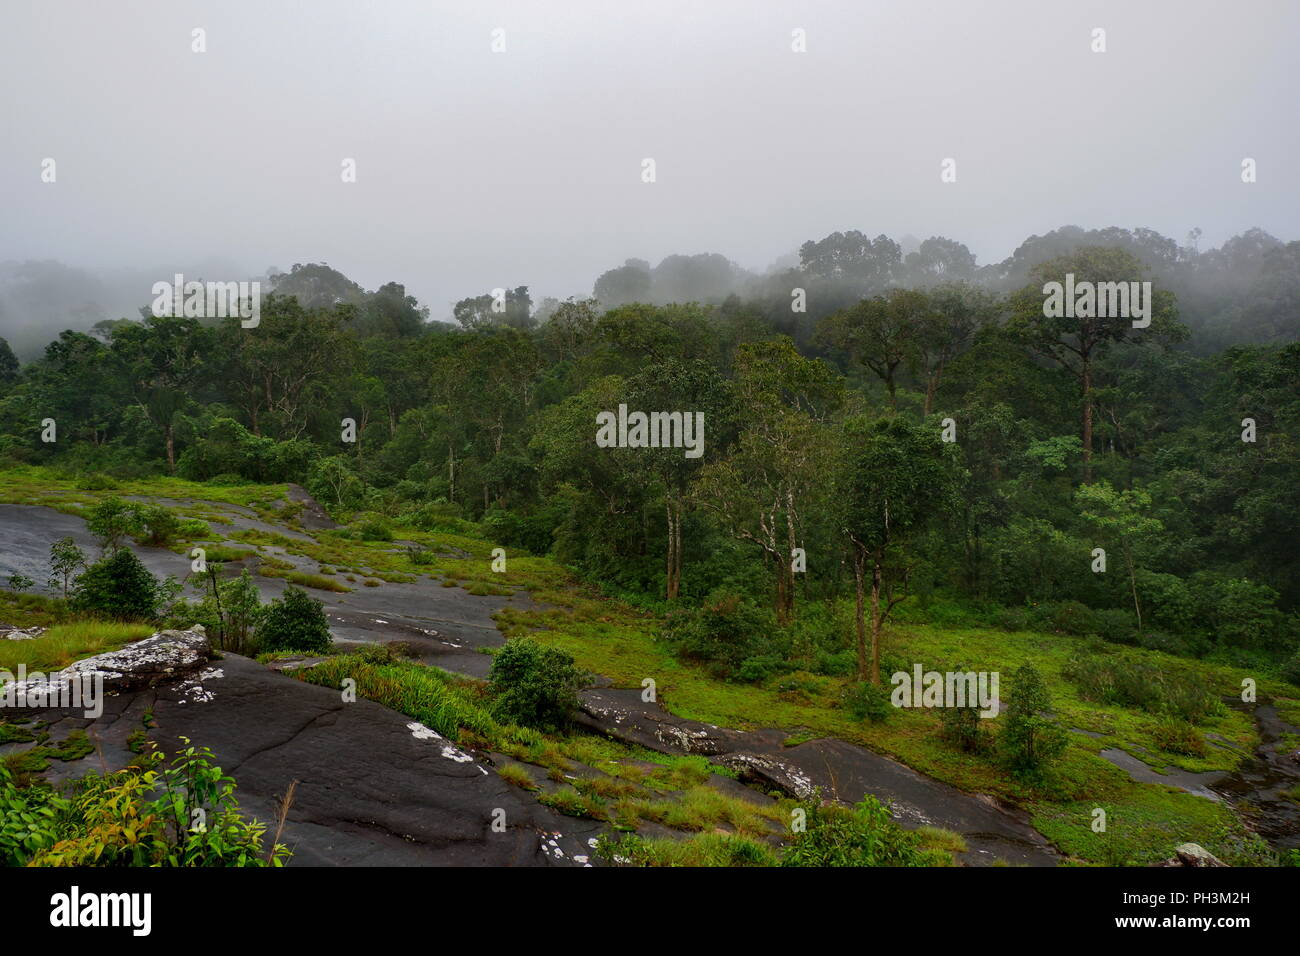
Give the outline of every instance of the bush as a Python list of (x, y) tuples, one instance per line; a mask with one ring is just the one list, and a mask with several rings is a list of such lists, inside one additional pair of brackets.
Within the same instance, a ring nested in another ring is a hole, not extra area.
[(890, 691), (886, 688), (869, 682), (861, 682), (849, 686), (844, 693), (844, 705), (855, 719), (877, 723), (885, 721), (891, 713)]
[(1025, 608), (1017, 606), (1001, 607), (993, 613), (992, 620), (993, 624), (1003, 630), (1011, 632), (1030, 630), (1031, 622), (1029, 611)]
[(180, 528), (180, 520), (168, 509), (160, 505), (151, 504), (136, 507), (136, 536), (138, 541), (153, 546), (165, 546), (175, 538)]
[(87, 513), (86, 520), (89, 531), (100, 540), (101, 547), (108, 551), (115, 551), (119, 549), (126, 538), (139, 534), (141, 530), (139, 511), (135, 506), (115, 496), (111, 496), (102, 500)]
[(1159, 722), (1153, 731), (1153, 739), (1160, 749), (1170, 753), (1191, 756), (1204, 757), (1209, 753), (1204, 739), (1194, 726), (1187, 721), (1174, 718), (1165, 718)]
[[(77, 794), (67, 799), (46, 786), (18, 789), (7, 769), (0, 768), (0, 863), (12, 866), (280, 866), (291, 853), (282, 844), (263, 850), (264, 824), (243, 818), (234, 795), (235, 782), (212, 763), (209, 750), (188, 746), (163, 767), (164, 755), (156, 750), (147, 755), (145, 769), (132, 768), (104, 775), (91, 772), (80, 782)], [(192, 826), (200, 810), (206, 822), (202, 829)]]
[(989, 748), (990, 738), (983, 730), (979, 706), (971, 707), (944, 707), (939, 709), (939, 716), (941, 724), (940, 739), (964, 752), (975, 754), (986, 752)]
[(563, 519), (563, 508), (552, 501), (548, 506), (528, 514), (521, 514), (499, 508), (491, 508), (482, 515), (481, 523), (487, 535), (494, 541), (508, 547), (522, 548), (537, 556), (549, 554), (554, 542), (554, 532)]
[(286, 651), (305, 653), (322, 653), (329, 650), (332, 644), (328, 623), (322, 603), (294, 585), (288, 585), (281, 599), (271, 603), (262, 611), (257, 633), (261, 652)]
[(393, 533), (388, 524), (378, 518), (370, 517), (358, 523), (355, 530), (358, 537), (362, 540), (388, 542), (393, 541)]
[(1045, 684), (1033, 665), (1024, 664), (1013, 675), (1006, 713), (1001, 718), (1003, 722), (1000, 743), (1009, 766), (1017, 774), (1031, 778), (1039, 776), (1049, 763), (1057, 759), (1064, 751), (1068, 743), (1066, 732), (1060, 727), (1052, 713), (1050, 698)]
[(1081, 697), (1086, 700), (1140, 709), (1152, 713), (1176, 717), (1192, 723), (1200, 723), (1208, 717), (1221, 712), (1223, 706), (1215, 694), (1195, 676), (1167, 666), (1159, 667), (1143, 661), (1128, 660), (1118, 656), (1102, 659), (1089, 657), (1073, 660), (1063, 669), (1063, 675), (1077, 685)]
[(679, 657), (711, 664), (710, 670), (720, 677), (731, 677), (746, 660), (760, 655), (764, 650), (764, 636), (773, 633), (774, 624), (770, 613), (736, 594), (725, 593), (716, 595), (699, 607), (671, 612), (665, 623), (663, 635)]
[(777, 674), (788, 672), (793, 666), (790, 662), (770, 655), (760, 655), (743, 660), (732, 676), (737, 681), (747, 683), (760, 683)]
[(831, 653), (823, 651), (817, 653), (813, 669), (815, 673), (827, 676), (837, 676), (844, 677), (852, 675), (856, 669), (856, 655), (854, 650), (850, 648)]
[(122, 549), (109, 555), (92, 565), (76, 579), (71, 601), (74, 610), (102, 614), (118, 620), (152, 620), (158, 616), (159, 610), (175, 593), (175, 581), (169, 577), (166, 582), (159, 582), (130, 550)]
[(573, 658), (561, 650), (543, 645), (530, 638), (509, 639), (495, 656), (490, 670), (489, 686), (494, 698), (494, 709), (500, 719), (541, 730), (566, 728), (578, 704), (575, 692), (584, 684), (584, 675), (575, 668)]
[(1298, 652), (1282, 665), (1280, 672), (1282, 679), (1290, 683), (1294, 686), (1300, 688), (1300, 652)]
[(917, 867), (950, 865), (951, 857), (943, 851), (923, 849), (919, 833), (903, 829), (894, 821), (888, 809), (869, 793), (854, 807), (844, 807), (815, 800), (801, 805), (805, 813), (805, 831), (797, 834), (780, 862), (782, 866), (813, 867)]
[(1098, 624), (1093, 609), (1078, 601), (1064, 601), (1051, 606), (1049, 620), (1051, 629), (1058, 632), (1078, 636), (1098, 633)]
[(1134, 614), (1129, 610), (1110, 608), (1093, 611), (1093, 629), (1092, 633), (1111, 643), (1131, 645), (1138, 639)]

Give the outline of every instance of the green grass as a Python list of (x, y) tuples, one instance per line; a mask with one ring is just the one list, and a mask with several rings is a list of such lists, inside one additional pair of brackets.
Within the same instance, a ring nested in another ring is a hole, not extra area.
[(645, 867), (720, 867), (775, 866), (780, 861), (777, 851), (768, 845), (749, 838), (727, 834), (707, 833), (682, 840), (624, 835), (620, 838), (601, 837), (597, 845), (597, 854), (607, 861)]
[[(938, 740), (939, 719), (925, 710), (895, 711), (882, 724), (859, 723), (840, 704), (847, 679), (800, 672), (755, 685), (720, 682), (698, 668), (678, 661), (658, 639), (661, 617), (606, 597), (548, 559), (512, 553), (505, 573), (491, 571), (493, 542), (463, 534), (393, 527), (393, 536), (434, 554), (442, 585), (485, 595), (505, 595), (524, 588), (546, 608), (539, 610), (505, 607), (495, 617), (505, 636), (531, 635), (573, 655), (580, 668), (608, 676), (619, 687), (640, 687), (643, 678), (654, 677), (663, 705), (677, 715), (732, 727), (786, 729), (792, 742), (831, 735), (894, 757), (919, 771), (968, 791), (992, 794), (1028, 809), (1045, 833), (1066, 852), (1085, 862), (1146, 861), (1165, 856), (1175, 843), (1194, 839), (1224, 858), (1251, 859), (1259, 850), (1226, 806), (1153, 784), (1137, 784), (1097, 754), (1106, 747), (1122, 749), (1157, 768), (1230, 771), (1258, 742), (1249, 714), (1232, 709), (1196, 716), (1195, 735), (1218, 734), (1232, 747), (1200, 747), (1184, 725), (1170, 723), (1170, 712), (1150, 713), (1069, 679), (1071, 661), (1104, 659), (1132, 672), (1182, 673), (1217, 697), (1239, 694), (1243, 677), (1258, 679), (1261, 698), (1271, 698), (1285, 719), (1300, 723), (1300, 693), (1292, 686), (1238, 668), (1058, 635), (919, 623), (916, 609), (885, 632), (885, 654), (940, 671), (957, 666), (1001, 672), (1004, 697), (1011, 673), (1030, 662), (1043, 674), (1062, 725), (1098, 733), (1097, 738), (1072, 733), (1066, 754), (1046, 784), (1029, 784), (1009, 775), (994, 758), (958, 753)], [(419, 689), (391, 687), (392, 673), (375, 674), (374, 698), (405, 713), (417, 710), (423, 723), (457, 727), (462, 741), (488, 744), (552, 770), (576, 760), (625, 781), (658, 776), (644, 785), (688, 788), (690, 770), (648, 759), (662, 769), (647, 773), (625, 754), (597, 754), (591, 742), (526, 740), (522, 729), (497, 726), (474, 691), (447, 677), (418, 679)], [(185, 515), (221, 522), (218, 503), (249, 506), (271, 522), (284, 520), (269, 505), (284, 496), (284, 486), (210, 486), (166, 478), (119, 480), (113, 490), (91, 492), (77, 487), (75, 477), (47, 468), (21, 467), (0, 472), (0, 501), (46, 504), (74, 513), (110, 493), (196, 500), (178, 507)], [(431, 572), (428, 555), (418, 558), (385, 542), (365, 542), (331, 531), (316, 532), (309, 541), (255, 530), (231, 536), (254, 546), (275, 546), (366, 581), (401, 580)], [(54, 606), (0, 594), (0, 619), (19, 625), (56, 622), (63, 611)], [(1095, 806), (1109, 807), (1111, 840), (1099, 840), (1090, 827)], [(581, 808), (595, 796), (612, 805), (594, 784), (566, 799)], [(455, 691), (450, 702), (435, 687)]]
[(349, 593), (352, 589), (334, 579), (321, 575), (294, 571), (286, 575), (287, 580), (294, 584), (315, 589), (339, 593)]
[(38, 638), (25, 641), (0, 641), (0, 668), (14, 674), (21, 663), (30, 672), (36, 670), (47, 672), (59, 670), (80, 659), (120, 648), (124, 645), (150, 636), (156, 630), (152, 625), (83, 620), (54, 625)]

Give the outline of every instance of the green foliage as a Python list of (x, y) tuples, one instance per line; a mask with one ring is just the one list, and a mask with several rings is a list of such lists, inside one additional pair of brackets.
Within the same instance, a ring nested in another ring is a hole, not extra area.
[(263, 850), (264, 824), (242, 818), (234, 792), (236, 783), (211, 762), (212, 753), (181, 738), (185, 746), (167, 765), (160, 750), (145, 755), (145, 769), (134, 768), (103, 775), (92, 772), (80, 781), (74, 794), (65, 797), (44, 786), (18, 790), (7, 770), (0, 767), (0, 860), (9, 865), (64, 866), (280, 866), (291, 854), (282, 844)]
[[(768, 676), (775, 669), (753, 661), (769, 646), (774, 624), (771, 613), (735, 593), (723, 593), (712, 596), (698, 607), (684, 608), (671, 612), (665, 620), (663, 638), (680, 658), (706, 663), (714, 673), (722, 677), (734, 676), (738, 679), (758, 680)], [(751, 662), (749, 668), (743, 668), (747, 660)]]
[(573, 658), (563, 651), (541, 644), (529, 638), (515, 638), (508, 641), (494, 656), (490, 672), (489, 685), (493, 695), (494, 711), (501, 719), (543, 730), (567, 727), (577, 704), (576, 692), (584, 683), (584, 676), (574, 665)]
[(920, 834), (904, 829), (894, 822), (888, 809), (872, 796), (867, 794), (861, 802), (850, 808), (815, 800), (800, 804), (806, 815), (804, 832), (795, 834), (792, 842), (781, 858), (781, 866), (820, 867), (918, 867), (951, 865), (951, 858), (944, 851), (924, 849)]
[(1159, 748), (1167, 752), (1180, 755), (1203, 757), (1207, 755), (1208, 747), (1203, 737), (1190, 722), (1173, 718), (1163, 718), (1153, 730), (1153, 738)]
[(167, 508), (153, 503), (136, 507), (138, 533), (143, 543), (153, 546), (166, 546), (179, 534), (180, 520)]
[[(938, 712), (941, 726), (940, 738), (946, 743), (966, 753), (981, 754), (989, 750), (993, 742), (991, 736), (983, 730), (984, 719), (980, 715), (979, 706), (954, 707), (939, 707)], [(956, 667), (960, 671), (964, 668)]]
[(129, 549), (114, 551), (90, 566), (84, 573), (77, 577), (70, 604), (77, 611), (101, 614), (119, 620), (151, 620), (156, 618), (161, 608), (176, 592), (176, 584), (172, 578), (160, 582)]
[(133, 537), (142, 532), (138, 507), (115, 496), (110, 496), (103, 499), (91, 509), (86, 516), (87, 526), (91, 533), (100, 540), (101, 547), (107, 551), (117, 551), (127, 537)]
[(1064, 676), (1077, 685), (1081, 696), (1087, 700), (1133, 708), (1195, 724), (1223, 712), (1223, 705), (1215, 693), (1193, 674), (1172, 666), (1157, 666), (1149, 662), (1121, 657), (1088, 656), (1072, 660), (1064, 670)]
[(52, 544), (50, 553), (51, 583), (60, 585), (65, 599), (68, 595), (70, 582), (77, 572), (85, 566), (85, 555), (72, 537), (66, 537)]
[(864, 681), (850, 685), (844, 692), (844, 706), (857, 720), (878, 723), (887, 720), (893, 710), (889, 688)]
[(1046, 686), (1037, 670), (1031, 664), (1024, 664), (1015, 673), (1011, 681), (1008, 706), (1001, 718), (1002, 724), (1000, 742), (1004, 755), (1011, 769), (1018, 774), (1032, 778), (1040, 776), (1046, 768), (1064, 752), (1068, 742), (1066, 731), (1059, 725), (1051, 710), (1051, 703)]
[(258, 645), (263, 652), (286, 651), (313, 654), (324, 653), (330, 649), (332, 642), (323, 603), (313, 598), (300, 588), (289, 584), (280, 599), (272, 602), (261, 611), (257, 629)]
[(536, 731), (501, 722), (477, 695), (458, 679), (438, 669), (399, 659), (388, 647), (366, 647), (359, 653), (334, 656), (314, 666), (292, 672), (294, 676), (313, 684), (338, 688), (346, 678), (354, 680), (359, 697), (375, 701), (413, 718), (432, 730), (452, 741), (480, 740), (499, 749), (511, 744), (535, 744), (543, 740)]

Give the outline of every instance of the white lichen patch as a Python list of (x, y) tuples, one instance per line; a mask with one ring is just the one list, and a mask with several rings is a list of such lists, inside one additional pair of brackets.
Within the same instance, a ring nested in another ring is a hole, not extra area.
[[(415, 739), (445, 741), (441, 735), (419, 722), (412, 721), (405, 724)], [(441, 751), (441, 756), (459, 763), (473, 762), (473, 757), (467, 754), (451, 745), (444, 742)], [(481, 771), (486, 774), (486, 770), (480, 767)]]
[(412, 733), (415, 738), (425, 740), (425, 739), (442, 740), (442, 736), (419, 722), (409, 722), (406, 726)]

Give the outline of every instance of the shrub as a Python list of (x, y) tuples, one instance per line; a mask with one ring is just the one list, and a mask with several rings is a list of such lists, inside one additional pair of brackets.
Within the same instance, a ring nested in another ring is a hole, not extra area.
[(969, 707), (944, 707), (939, 709), (939, 716), (941, 724), (940, 739), (964, 752), (978, 754), (989, 750), (990, 737), (982, 730), (982, 720), (978, 705)]
[(262, 612), (256, 633), (262, 652), (285, 651), (304, 653), (323, 653), (331, 647), (332, 642), (322, 602), (313, 598), (300, 588), (289, 585), (280, 599), (271, 603)]
[(1098, 633), (1098, 623), (1092, 609), (1078, 601), (1063, 601), (1052, 606), (1050, 610), (1050, 625), (1053, 630), (1067, 634), (1079, 636)]
[(543, 730), (565, 728), (577, 706), (576, 692), (582, 685), (585, 677), (575, 668), (573, 658), (561, 650), (543, 645), (530, 638), (515, 638), (507, 641), (494, 657), (490, 672), (489, 685), (494, 697), (494, 708), (500, 719)]
[(771, 655), (760, 655), (743, 660), (732, 675), (736, 681), (747, 683), (759, 683), (777, 674), (787, 672), (794, 666), (789, 662)]
[(135, 535), (140, 542), (153, 546), (165, 546), (176, 537), (180, 528), (180, 521), (168, 508), (154, 504), (136, 506), (136, 528)]
[(1207, 755), (1208, 749), (1204, 739), (1194, 726), (1187, 721), (1174, 718), (1165, 718), (1160, 721), (1153, 730), (1153, 739), (1160, 749), (1169, 753), (1202, 757)]
[(891, 710), (890, 693), (887, 688), (868, 682), (861, 682), (849, 686), (845, 691), (843, 696), (845, 708), (857, 719), (869, 721), (873, 723), (883, 722), (889, 717)]
[(1281, 666), (1281, 678), (1294, 686), (1300, 687), (1300, 652), (1298, 652)]
[(383, 521), (377, 518), (371, 517), (360, 522), (356, 528), (356, 534), (363, 540), (368, 540), (388, 542), (393, 540), (393, 533), (390, 527)]
[(944, 851), (923, 849), (920, 834), (904, 829), (894, 822), (888, 809), (869, 793), (853, 808), (813, 800), (801, 805), (805, 813), (806, 830), (795, 835), (793, 842), (781, 859), (781, 866), (816, 867), (915, 867), (948, 865), (952, 860)]
[(771, 634), (774, 626), (770, 613), (736, 594), (725, 593), (715, 596), (698, 607), (673, 611), (665, 622), (663, 635), (679, 657), (709, 664), (717, 676), (726, 677), (733, 675), (745, 660), (758, 656), (763, 651), (764, 635)]
[(76, 481), (77, 490), (94, 491), (115, 490), (120, 486), (111, 477), (100, 472), (90, 472), (79, 476)]
[(824, 675), (845, 677), (854, 673), (856, 668), (856, 656), (853, 649), (843, 649), (833, 653), (822, 651), (817, 654), (813, 668), (814, 672)]
[(533, 554), (542, 555), (548, 554), (553, 545), (555, 528), (563, 521), (563, 507), (553, 502), (546, 507), (528, 514), (522, 514), (492, 507), (483, 514), (481, 522), (485, 532), (492, 540), (509, 547), (523, 548)]
[(1132, 645), (1138, 639), (1134, 614), (1128, 610), (1110, 608), (1093, 611), (1093, 629), (1092, 633), (1111, 643)]
[(130, 550), (122, 549), (114, 552), (92, 565), (76, 579), (71, 604), (74, 610), (102, 614), (118, 620), (152, 620), (157, 616), (160, 608), (175, 592), (176, 586), (173, 578), (160, 583)]
[(104, 499), (92, 508), (86, 516), (87, 526), (91, 533), (100, 540), (101, 547), (107, 551), (117, 551), (126, 537), (134, 536), (140, 532), (140, 521), (138, 509), (114, 495)]
[(1073, 660), (1063, 669), (1063, 675), (1077, 685), (1081, 697), (1086, 700), (1140, 709), (1151, 713), (1173, 716), (1196, 724), (1222, 711), (1222, 703), (1197, 677), (1167, 666), (1159, 667), (1143, 661), (1136, 661), (1117, 656), (1100, 659), (1089, 657)]
[(1030, 614), (1026, 608), (1017, 606), (1001, 608), (993, 614), (994, 624), (1001, 629), (1011, 632), (1028, 630), (1031, 625)]
[(1068, 742), (1066, 732), (1060, 727), (1051, 711), (1051, 704), (1046, 685), (1033, 665), (1025, 664), (1016, 671), (1012, 679), (1007, 710), (1002, 717), (1003, 722), (1000, 743), (1008, 763), (1015, 773), (1030, 777), (1038, 776), (1047, 766), (1064, 752)]
[[(234, 795), (235, 782), (213, 764), (207, 748), (193, 748), (185, 737), (180, 739), (188, 746), (164, 766), (164, 755), (156, 749), (145, 758), (146, 766), (103, 775), (91, 772), (80, 783), (78, 792), (68, 799), (43, 786), (19, 791), (7, 770), (0, 768), (0, 861), (9, 865), (56, 866), (280, 866), (291, 853), (282, 844), (263, 850), (264, 824), (243, 818)], [(201, 811), (206, 824), (201, 829), (192, 826)]]

